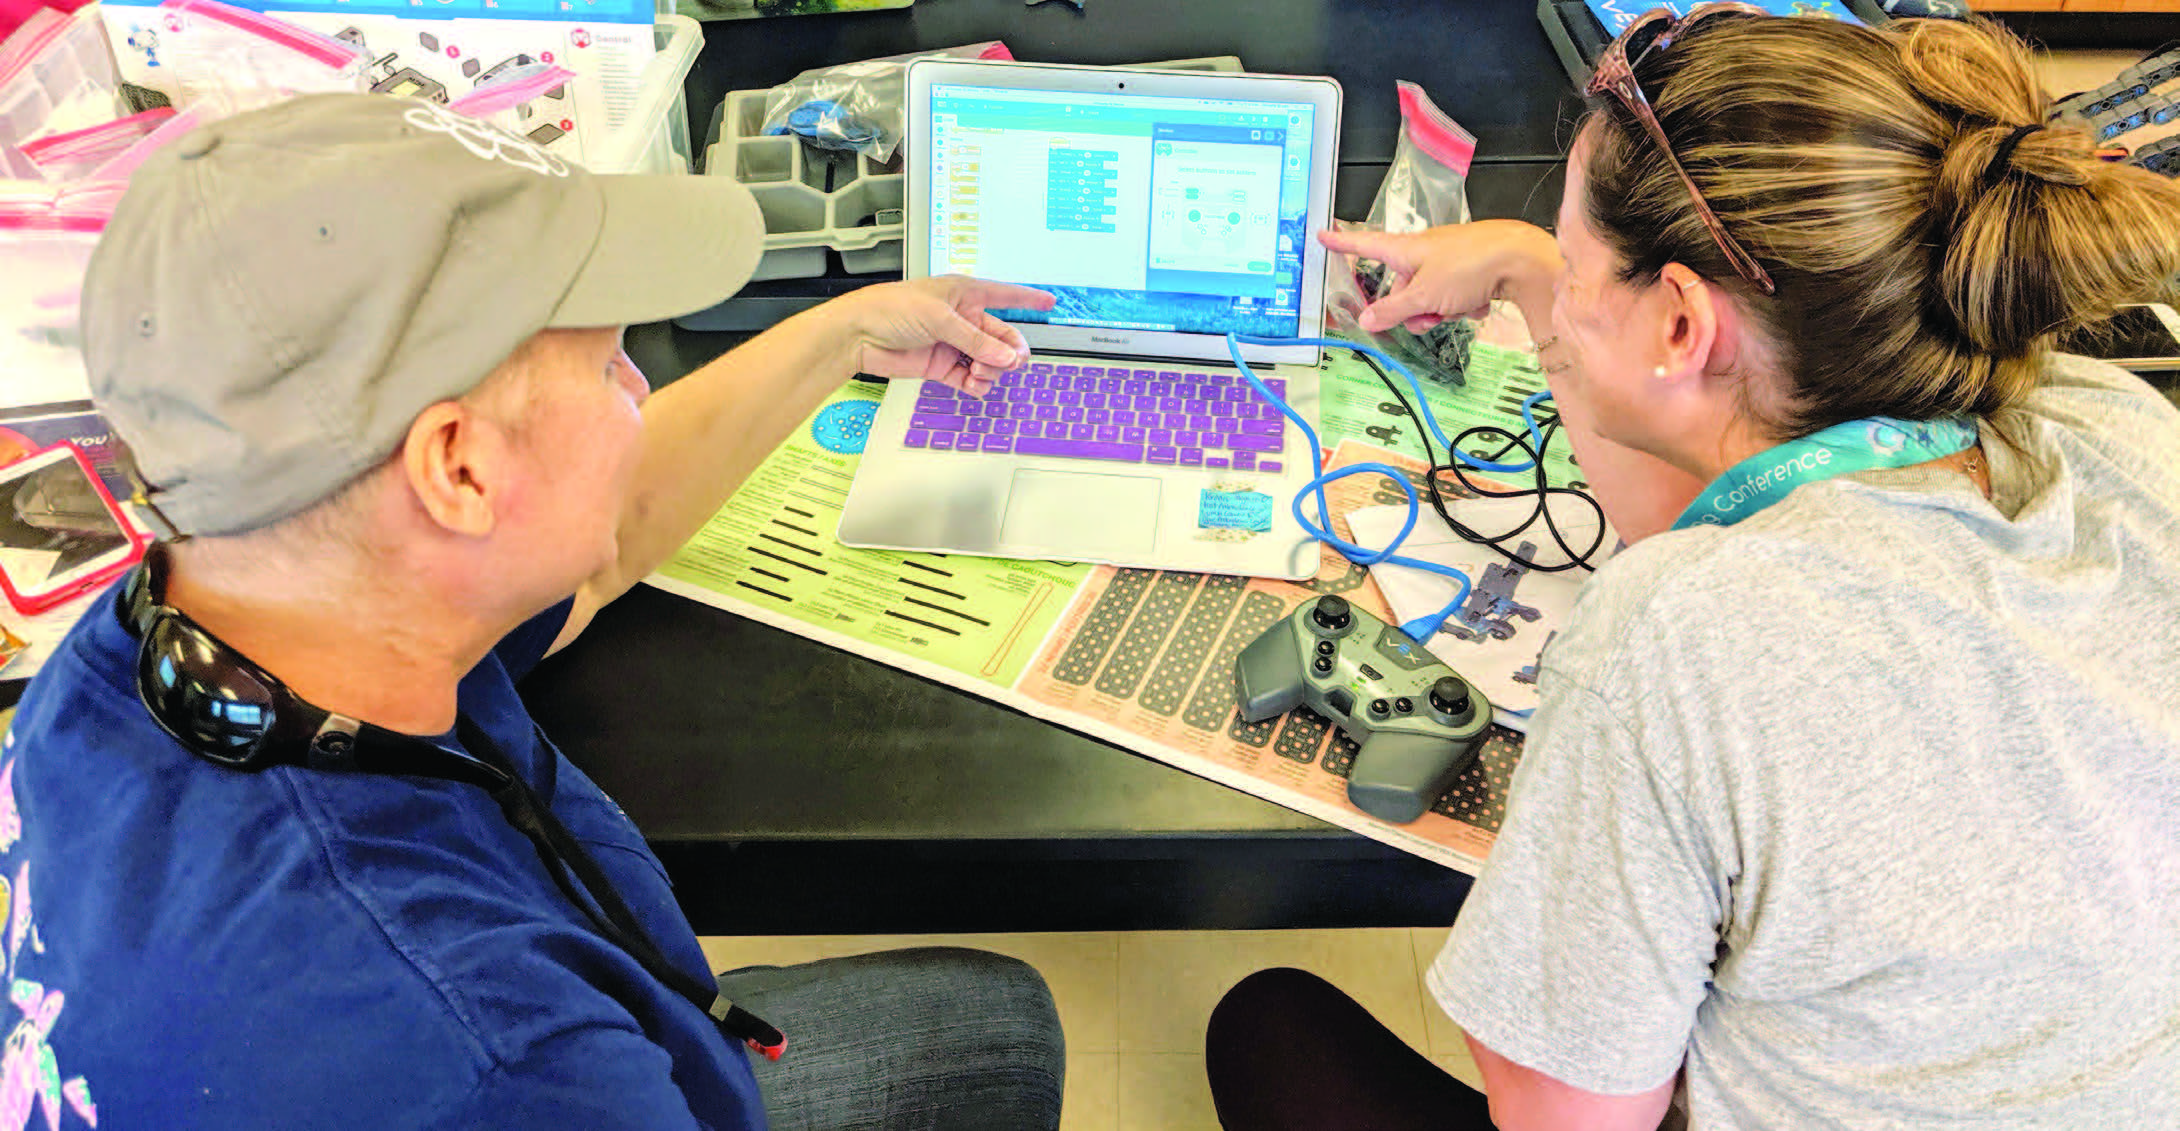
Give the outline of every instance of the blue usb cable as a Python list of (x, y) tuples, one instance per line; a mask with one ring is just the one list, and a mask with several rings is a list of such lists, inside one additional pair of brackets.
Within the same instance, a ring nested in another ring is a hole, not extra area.
[[(1458, 584), (1457, 596), (1442, 609), (1401, 625), (1402, 631), (1419, 642), (1428, 641), (1467, 600), (1472, 588), (1471, 578), (1456, 568), (1396, 554), (1413, 529), (1421, 512), (1421, 501), (1408, 476), (1390, 465), (1377, 461), (1354, 464), (1326, 474), (1319, 439), (1313, 428), (1253, 372), (1241, 353), (1241, 345), (1302, 346), (1345, 349), (1365, 355), (1405, 378), (1416, 394), (1418, 411), (1425, 426), (1453, 458), (1476, 470), (1505, 474), (1532, 471), (1534, 462), (1500, 463), (1481, 460), (1459, 451), (1441, 430), (1417, 377), (1398, 361), (1369, 345), (1328, 338), (1290, 339), (1228, 334), (1226, 339), (1235, 367), (1255, 390), (1301, 430), (1307, 442), (1315, 477), (1291, 500), (1294, 517), (1307, 534), (1330, 545), (1356, 565), (1364, 567), (1385, 563), (1409, 567), (1452, 579)], [(1325, 485), (1350, 476), (1372, 472), (1385, 475), (1399, 486), (1407, 498), (1408, 518), (1383, 550), (1371, 550), (1338, 537), (1332, 530)], [(1543, 452), (1543, 439), (1533, 414), (1534, 406), (1552, 396), (1546, 389), (1524, 399), (1520, 411), (1536, 452)], [(1318, 520), (1313, 524), (1302, 508), (1304, 497), (1314, 497)]]

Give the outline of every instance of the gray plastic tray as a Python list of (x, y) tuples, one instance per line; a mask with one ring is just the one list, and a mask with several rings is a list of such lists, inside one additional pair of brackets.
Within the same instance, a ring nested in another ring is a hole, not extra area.
[(859, 154), (825, 152), (806, 146), (795, 136), (764, 136), (760, 132), (769, 90), (731, 91), (722, 117), (721, 136), (706, 152), (705, 174), (730, 176), (748, 186), (763, 215), (766, 227), (765, 250), (754, 280), (818, 276), (826, 272), (826, 248), (837, 249), (848, 272), (861, 273), (900, 269), (905, 184), (899, 159), (882, 166)]
[[(900, 154), (884, 165), (854, 153), (830, 153), (809, 147), (793, 136), (766, 136), (761, 133), (769, 90), (730, 91), (723, 108), (719, 136), (705, 153), (704, 175), (730, 176), (746, 185), (759, 205), (766, 225), (765, 252), (753, 277), (754, 281), (814, 277), (826, 274), (827, 248), (837, 252), (846, 273), (863, 274), (903, 269), (905, 183)], [(1238, 72), (1243, 69), (1237, 56), (1221, 56), (1143, 64), (1154, 69)]]

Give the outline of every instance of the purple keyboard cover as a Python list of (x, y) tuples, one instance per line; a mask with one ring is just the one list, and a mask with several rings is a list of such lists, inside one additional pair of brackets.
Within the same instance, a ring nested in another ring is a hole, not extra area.
[[(903, 446), (934, 451), (1049, 456), (1157, 465), (1278, 472), (1287, 421), (1239, 375), (1036, 362), (1024, 370), (1004, 374), (984, 398), (973, 398), (936, 383), (922, 384)], [(1285, 396), (1285, 381), (1268, 378), (1264, 383), (1276, 396)]]

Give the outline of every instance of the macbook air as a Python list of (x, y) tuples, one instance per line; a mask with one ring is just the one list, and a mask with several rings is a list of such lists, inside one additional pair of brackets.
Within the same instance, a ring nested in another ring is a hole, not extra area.
[(1315, 574), (1320, 553), (1292, 516), (1293, 499), (1313, 475), (1307, 439), (1233, 369), (1225, 337), (1229, 331), (1278, 342), (1244, 347), (1243, 356), (1273, 392), (1316, 427), (1318, 350), (1297, 342), (1320, 335), (1325, 255), (1315, 236), (1329, 222), (1341, 93), (1331, 79), (931, 60), (912, 64), (907, 74), (906, 272), (909, 277), (958, 273), (1039, 287), (1058, 296), (1052, 311), (998, 311), (1022, 330), (1036, 357), (980, 399), (931, 383), (898, 381), (888, 387), (846, 502), (838, 538), (855, 546), (1076, 561), (1297, 579)]

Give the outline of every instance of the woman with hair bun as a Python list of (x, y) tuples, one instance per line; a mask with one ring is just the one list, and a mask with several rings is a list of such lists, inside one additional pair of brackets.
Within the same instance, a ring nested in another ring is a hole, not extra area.
[(1990, 24), (1907, 20), (1876, 29), (1816, 19), (1744, 18), (1736, 5), (1641, 18), (1602, 57), (1572, 153), (1556, 233), (1496, 220), (1408, 235), (1327, 234), (1333, 249), (1383, 261), (1400, 282), (1363, 314), (1366, 328), (1425, 323), (1508, 298), (1526, 315), (1584, 474), (1628, 547), (1597, 572), (1541, 663), (1541, 699), (1494, 850), (1426, 984), (1471, 1043), (1489, 1103), (1409, 1048), (1328, 983), (1294, 970), (1253, 974), (1219, 1005), (1206, 1044), (1212, 1090), (1226, 1128), (1936, 1128), (2180, 1128), (2180, 412), (2130, 373), (2053, 350), (2061, 334), (2107, 320), (2120, 304), (2166, 297), (2180, 273), (2180, 185), (2093, 158), (2087, 134), (2054, 122), (2024, 46)]

